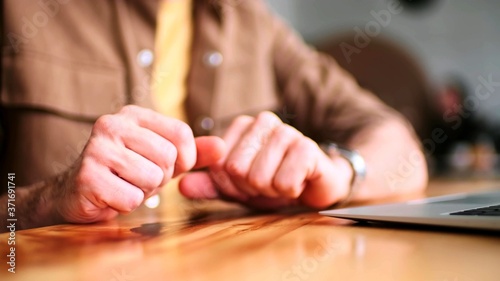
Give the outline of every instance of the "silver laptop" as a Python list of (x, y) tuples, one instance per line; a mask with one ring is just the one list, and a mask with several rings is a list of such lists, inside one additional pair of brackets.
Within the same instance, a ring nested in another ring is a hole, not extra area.
[(366, 221), (413, 224), (439, 226), (500, 231), (500, 190), (493, 190), (482, 192), (466, 193), (421, 199), (402, 203), (370, 206), (321, 211), (320, 214), (332, 217), (350, 219), (358, 221)]

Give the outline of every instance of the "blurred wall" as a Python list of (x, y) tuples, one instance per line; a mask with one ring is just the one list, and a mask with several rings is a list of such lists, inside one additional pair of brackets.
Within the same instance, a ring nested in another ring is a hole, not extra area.
[[(500, 49), (500, 1), (494, 0), (439, 0), (426, 10), (418, 12), (405, 8), (399, 13), (391, 14), (391, 18), (387, 25), (381, 28), (380, 34), (395, 40), (412, 52), (420, 61), (427, 72), (431, 81), (437, 86), (449, 73), (458, 73), (464, 77), (469, 88), (473, 92), (481, 83), (480, 75), (488, 80), (490, 75), (495, 84), (491, 97), (482, 100), (476, 114), (484, 116), (496, 124), (500, 124)], [(267, 0), (270, 6), (302, 35), (308, 42), (315, 43), (320, 42), (330, 36), (343, 31), (352, 31), (354, 27), (365, 28), (366, 24), (375, 19), (373, 15), (387, 9), (393, 0)]]

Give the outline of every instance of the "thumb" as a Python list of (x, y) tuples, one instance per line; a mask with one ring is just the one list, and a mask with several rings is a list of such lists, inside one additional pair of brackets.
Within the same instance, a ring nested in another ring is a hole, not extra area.
[(195, 165), (192, 169), (197, 169), (205, 167), (215, 163), (225, 155), (226, 151), (226, 147), (225, 143), (221, 138), (213, 136), (203, 136), (195, 138), (195, 141), (197, 149), (197, 160)]
[[(234, 202), (236, 202), (230, 198), (218, 192), (215, 184), (208, 172), (193, 172), (185, 175), (180, 181), (179, 186), (180, 193), (188, 199), (221, 199)], [(250, 207), (262, 210), (278, 210), (282, 208), (298, 205), (298, 201), (296, 199), (280, 198), (266, 198), (261, 196), (252, 198), (247, 202), (236, 201)]]
[(193, 172), (187, 174), (180, 180), (179, 185), (179, 190), (182, 195), (189, 199), (214, 199), (219, 198), (219, 194), (216, 188), (215, 184), (211, 178), (208, 172)]

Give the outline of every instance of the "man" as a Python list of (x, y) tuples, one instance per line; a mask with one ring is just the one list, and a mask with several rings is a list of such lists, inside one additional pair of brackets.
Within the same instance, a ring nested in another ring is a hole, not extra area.
[[(83, 1), (74, 0), (14, 1), (4, 0), (3, 5), (2, 103), (1, 119), (4, 132), (1, 174), (15, 173), (17, 222), (24, 228), (67, 222), (84, 223), (110, 219), (121, 213), (129, 213), (178, 175), (200, 168), (206, 169), (186, 174), (178, 187), (187, 198), (226, 199), (255, 207), (276, 208), (298, 204), (320, 209), (347, 200), (369, 200), (395, 194), (423, 190), (427, 180), (425, 162), (412, 131), (403, 119), (357, 85), (333, 60), (310, 49), (280, 21), (271, 14), (260, 0), (230, 2), (198, 0), (160, 1)], [(335, 142), (358, 151), (366, 163), (368, 174), (362, 183), (357, 183), (363, 172), (358, 164), (349, 162), (350, 158), (337, 153), (324, 153), (318, 144)], [(2, 206), (0, 212), (2, 221), (8, 214)], [(7, 195), (2, 196), (1, 206), (6, 205)]]

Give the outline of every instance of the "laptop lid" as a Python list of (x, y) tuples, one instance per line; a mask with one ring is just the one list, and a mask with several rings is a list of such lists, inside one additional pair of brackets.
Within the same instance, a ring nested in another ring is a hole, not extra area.
[(458, 194), (414, 200), (409, 202), (360, 207), (321, 211), (322, 215), (359, 221), (368, 221), (428, 225), (474, 229), (493, 230), (500, 231), (500, 190), (492, 190), (490, 191)]

